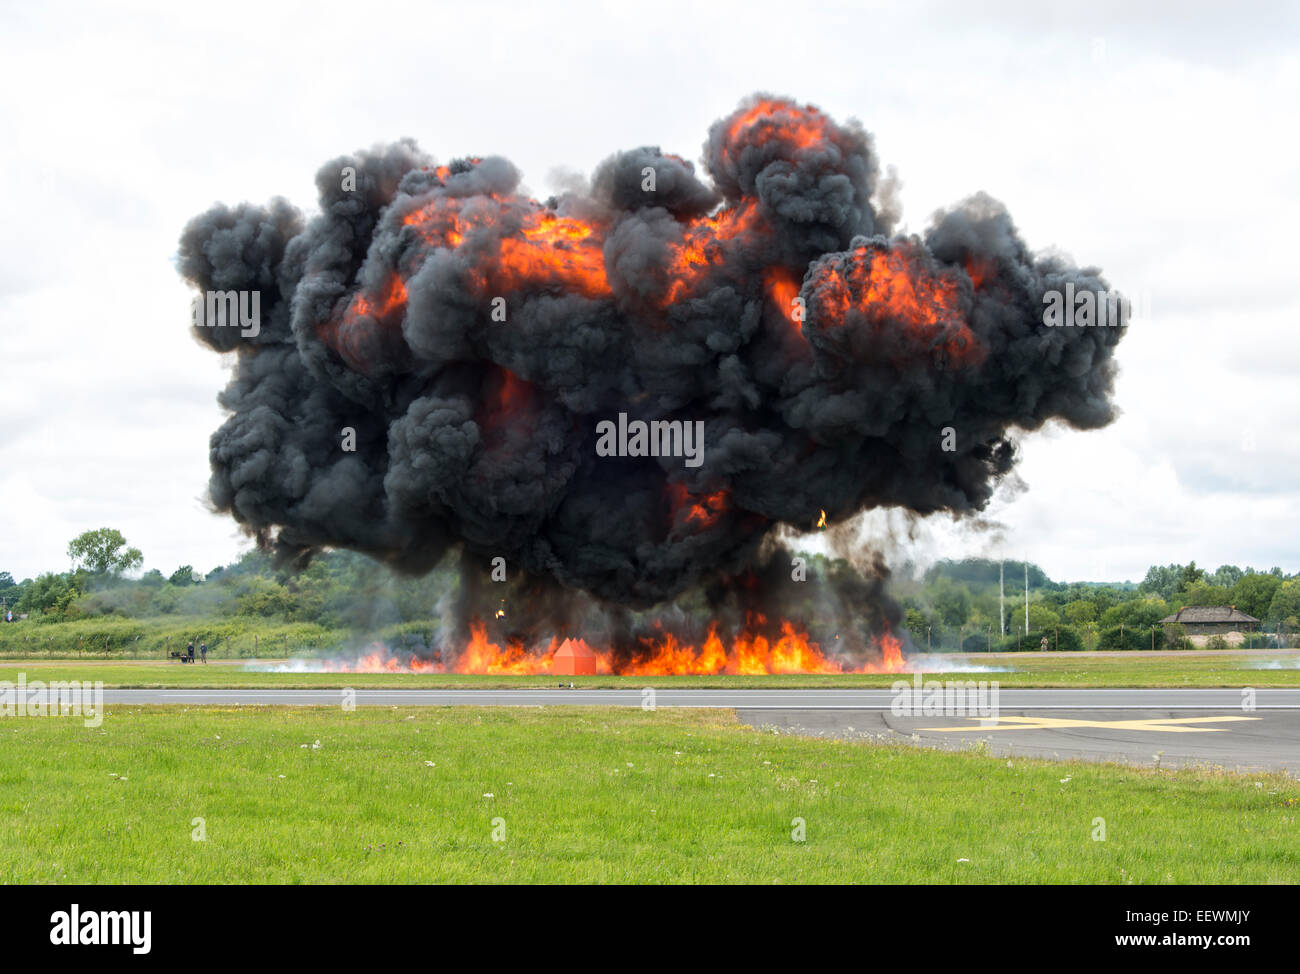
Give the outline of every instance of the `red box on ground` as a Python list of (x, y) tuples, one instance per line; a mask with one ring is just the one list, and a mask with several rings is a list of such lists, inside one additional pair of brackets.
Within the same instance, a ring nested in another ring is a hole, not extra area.
[(552, 673), (558, 675), (596, 675), (596, 655), (582, 640), (566, 639), (555, 653), (552, 665)]

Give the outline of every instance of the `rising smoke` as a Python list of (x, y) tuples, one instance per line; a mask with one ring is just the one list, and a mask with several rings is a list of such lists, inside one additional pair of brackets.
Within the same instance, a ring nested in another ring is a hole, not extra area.
[[(197, 337), (217, 351), (237, 353), (233, 378), (219, 400), (231, 415), (211, 439), (211, 500), (281, 558), (299, 565), (330, 545), (363, 551), (403, 572), (424, 572), (458, 548), (464, 579), (448, 632), (456, 636), (501, 599), (485, 578), (491, 558), (504, 557), (512, 572), (509, 625), (528, 635), (595, 626), (615, 644), (634, 639), (633, 613), (669, 600), (776, 613), (791, 584), (789, 556), (770, 543), (775, 527), (838, 523), (866, 509), (890, 504), (921, 514), (979, 512), (1015, 461), (1010, 429), (1033, 430), (1052, 418), (1085, 429), (1112, 421), (1113, 350), (1125, 328), (1043, 327), (1043, 295), (1054, 289), (1107, 290), (1098, 271), (1031, 254), (1002, 205), (979, 194), (938, 215), (923, 236), (896, 237), (873, 141), (861, 127), (783, 99), (755, 95), (710, 129), (704, 148), (705, 183), (689, 162), (650, 146), (616, 154), (597, 167), (588, 188), (541, 203), (518, 194), (519, 172), (503, 157), (461, 159), (440, 167), (410, 140), (330, 161), (316, 175), (321, 212), (307, 220), (285, 201), (214, 207), (187, 225), (180, 245), (179, 272), (200, 291), (260, 291), (261, 329), (251, 338), (232, 328), (197, 327)], [(645, 421), (704, 422), (703, 464), (693, 468), (672, 457), (596, 455), (597, 424), (622, 414)], [(821, 579), (870, 634), (898, 620), (879, 579)], [(355, 430), (355, 450), (342, 448), (344, 428)]]

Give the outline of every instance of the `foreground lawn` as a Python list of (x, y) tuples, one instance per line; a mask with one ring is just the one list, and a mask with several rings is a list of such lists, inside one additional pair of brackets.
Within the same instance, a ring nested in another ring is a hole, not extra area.
[[(244, 670), (239, 663), (188, 664), (128, 661), (24, 660), (0, 660), (0, 680), (16, 681), (20, 672), (30, 680), (101, 680), (106, 687), (254, 688), (385, 687), (436, 688), (531, 688), (556, 686), (562, 679), (580, 686), (638, 688), (649, 685), (688, 688), (888, 687), (899, 675), (817, 675), (630, 677), (607, 676), (585, 677), (389, 674), (271, 673)], [(997, 680), (1004, 687), (1300, 687), (1300, 659), (1293, 653), (1255, 656), (1198, 654), (1147, 656), (1135, 653), (1118, 656), (1086, 654), (1039, 657), (1031, 653), (971, 659), (974, 664), (1012, 669), (968, 678)], [(1288, 668), (1260, 669), (1257, 664), (1277, 661)]]
[[(115, 708), (95, 730), (70, 717), (0, 719), (0, 878), (17, 883), (632, 882), (912, 882), (1293, 883), (1300, 881), (1300, 786), (1279, 776), (1238, 777), (1032, 761), (780, 736), (740, 726), (726, 712), (568, 708), (361, 708), (349, 714), (334, 708)], [(805, 821), (806, 842), (792, 841), (795, 818)], [(197, 818), (204, 819), (205, 841), (193, 841)], [(1105, 819), (1105, 841), (1093, 841), (1098, 819)]]

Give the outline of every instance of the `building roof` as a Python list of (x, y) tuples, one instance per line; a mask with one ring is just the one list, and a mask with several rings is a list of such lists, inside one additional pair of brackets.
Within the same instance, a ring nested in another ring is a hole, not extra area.
[(1188, 623), (1259, 623), (1259, 619), (1237, 610), (1235, 606), (1187, 606), (1159, 621), (1163, 624)]

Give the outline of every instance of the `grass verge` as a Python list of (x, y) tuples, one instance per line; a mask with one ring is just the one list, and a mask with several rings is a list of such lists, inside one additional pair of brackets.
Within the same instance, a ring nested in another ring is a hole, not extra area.
[[(1055, 763), (773, 735), (738, 725), (728, 711), (486, 708), (118, 708), (95, 730), (74, 719), (11, 718), (0, 722), (0, 824), (7, 881), (22, 883), (718, 882), (1293, 883), (1300, 881), (1300, 785), (1281, 776), (1239, 776)], [(1105, 821), (1105, 841), (1095, 841), (1100, 818)], [(801, 819), (806, 841), (793, 841)]]

